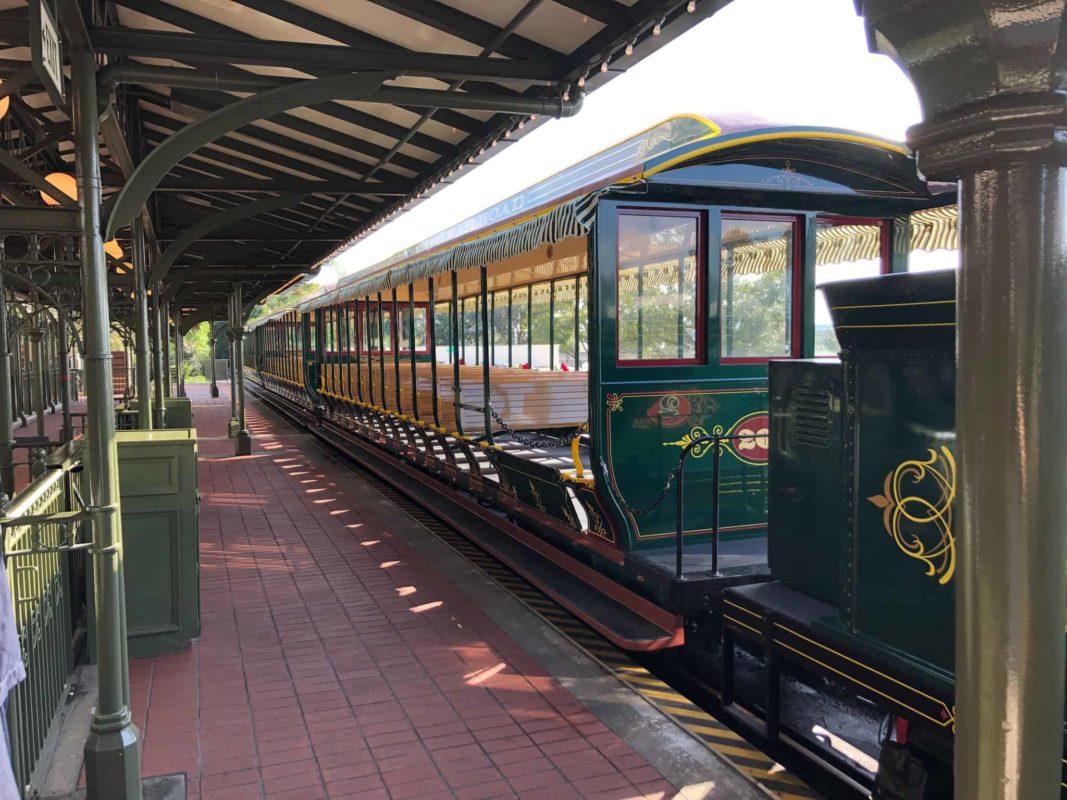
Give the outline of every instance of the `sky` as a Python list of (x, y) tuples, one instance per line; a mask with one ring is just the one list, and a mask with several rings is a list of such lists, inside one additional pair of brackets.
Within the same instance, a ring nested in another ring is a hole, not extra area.
[(737, 0), (588, 96), (578, 116), (548, 122), (515, 143), (501, 148), (493, 157), (430, 198), (403, 213), (323, 267), (315, 281), (332, 284), (338, 276), (371, 267), (403, 249), (466, 218), (553, 173), (676, 114), (685, 113), (747, 112), (784, 123), (846, 127), (901, 141), (907, 128), (920, 120), (919, 102), (907, 77), (887, 57), (869, 53), (862, 19), (855, 14), (853, 0)]

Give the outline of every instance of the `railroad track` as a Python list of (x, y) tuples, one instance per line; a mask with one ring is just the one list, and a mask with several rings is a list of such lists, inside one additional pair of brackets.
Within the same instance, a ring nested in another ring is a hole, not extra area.
[[(618, 679), (670, 718), (679, 726), (756, 783), (772, 797), (782, 800), (817, 800), (824, 795), (787, 769), (775, 758), (701, 707), (579, 620), (532, 585), (404, 493), (356, 461), (347, 458), (346, 467), (425, 529), (477, 568)], [(304, 410), (255, 386), (251, 393), (290, 422), (307, 423), (312, 418)], [(317, 438), (321, 449), (348, 455), (346, 451)]]

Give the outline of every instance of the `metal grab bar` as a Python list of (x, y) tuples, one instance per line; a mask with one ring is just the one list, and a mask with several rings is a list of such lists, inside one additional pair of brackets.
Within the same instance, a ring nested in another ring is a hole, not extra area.
[(712, 563), (711, 570), (713, 574), (718, 575), (719, 548), (720, 470), (721, 442), (726, 441), (733, 441), (758, 438), (761, 434), (710, 435), (695, 438), (683, 447), (676, 471), (676, 517), (677, 521), (676, 538), (676, 580), (684, 580), (683, 555), (684, 531), (684, 469), (689, 455), (696, 450), (699, 458), (701, 446), (710, 444), (712, 448), (713, 462), (712, 487)]

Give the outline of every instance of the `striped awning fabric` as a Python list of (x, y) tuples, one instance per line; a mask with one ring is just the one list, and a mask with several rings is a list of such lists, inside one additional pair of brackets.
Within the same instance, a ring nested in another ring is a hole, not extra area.
[[(880, 228), (876, 225), (829, 225), (818, 230), (816, 241), (816, 264), (819, 266), (877, 259), (881, 252)], [(759, 274), (785, 270), (791, 249), (789, 241), (784, 237), (722, 247), (722, 264), (723, 273), (732, 268), (734, 275)], [(959, 249), (956, 205), (921, 210), (912, 214), (910, 218), (911, 240), (909, 250), (933, 251), (943, 249)]]
[(520, 223), (395, 266), (386, 271), (355, 281), (336, 290), (336, 300), (353, 299), (421, 280), (431, 275), (490, 264), (516, 256), (547, 244), (555, 244), (567, 238), (586, 234), (595, 216), (596, 202), (600, 192), (595, 192), (566, 202)]
[[(585, 235), (591, 226), (600, 192), (569, 201), (520, 223), (395, 266), (386, 271), (341, 286), (326, 298), (316, 298), (315, 303), (349, 300), (419, 281), (431, 275), (496, 263), (547, 244), (555, 244), (570, 237)], [(828, 225), (817, 232), (816, 261), (818, 265), (841, 263), (878, 258), (880, 254), (880, 228), (876, 225)], [(911, 250), (958, 249), (957, 211), (954, 205), (918, 211), (911, 215)], [(757, 274), (785, 270), (791, 248), (786, 238), (780, 238), (744, 243), (731, 247), (733, 274)], [(726, 246), (722, 250), (724, 271), (729, 262)], [(634, 276), (623, 275), (623, 281), (637, 282)]]

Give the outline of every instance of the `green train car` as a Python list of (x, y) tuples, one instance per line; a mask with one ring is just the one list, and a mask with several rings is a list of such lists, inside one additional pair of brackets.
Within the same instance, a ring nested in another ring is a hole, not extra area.
[[(466, 517), (448, 519), (619, 646), (642, 651), (696, 644), (711, 630), (722, 588), (770, 579), (767, 548), (768, 364), (777, 359), (835, 354), (838, 349), (816, 282), (903, 270), (910, 250), (944, 248), (955, 235), (954, 186), (927, 185), (917, 174), (911, 156), (899, 145), (850, 131), (769, 124), (753, 119), (693, 116), (675, 117), (551, 177), (373, 268), (352, 276), (330, 292), (255, 325), (245, 370), (263, 395), (317, 417), (312, 428), (430, 507), (459, 506)], [(677, 503), (679, 462), (685, 452), (684, 503)]]
[[(954, 711), (955, 573), (960, 557), (954, 517), (958, 492), (955, 434), (956, 362), (955, 271), (887, 276), (823, 285), (841, 349), (841, 359), (780, 361), (770, 365), (769, 560), (773, 581), (724, 591), (723, 702), (745, 720), (755, 713), (768, 737), (827, 742), (822, 756), (862, 778), (864, 764), (877, 761), (876, 799), (915, 800), (951, 797)], [(825, 728), (814, 738), (811, 714), (800, 709), (796, 698), (807, 692), (804, 706), (821, 705), (809, 693), (821, 694), (840, 721), (851, 705), (854, 719), (837, 730), (857, 730), (856, 717), (876, 721), (881, 734), (841, 748)], [(739, 667), (745, 652), (756, 657), (758, 680), (747, 685)]]

